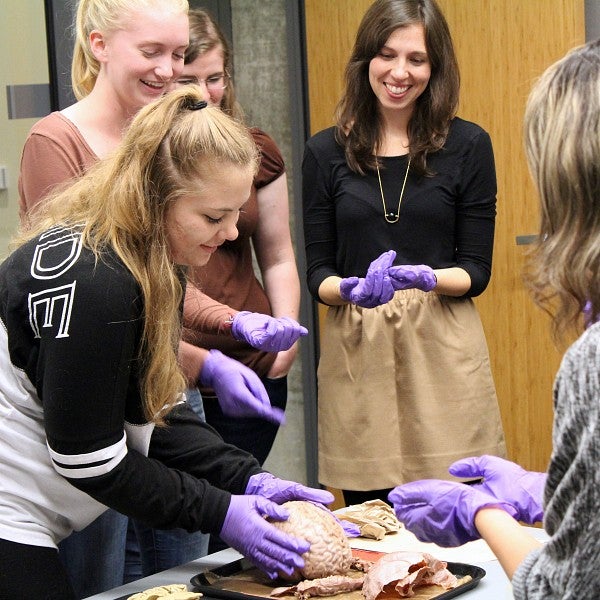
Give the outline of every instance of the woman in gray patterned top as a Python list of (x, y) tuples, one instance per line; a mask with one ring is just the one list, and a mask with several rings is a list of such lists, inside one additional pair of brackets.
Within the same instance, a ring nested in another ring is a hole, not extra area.
[[(554, 385), (554, 411), (553, 450), (547, 474), (529, 473), (510, 462), (488, 456), (466, 459), (450, 467), (453, 474), (483, 476), (482, 484), (473, 486), (434, 480), (420, 481), (397, 487), (390, 495), (399, 519), (422, 540), (450, 546), (481, 537), (487, 541), (512, 581), (515, 599), (569, 599), (598, 597), (600, 585), (600, 377), (600, 221), (600, 39), (570, 52), (546, 71), (530, 95), (525, 116), (525, 141), (529, 165), (541, 198), (541, 229), (527, 278), (535, 302), (553, 314), (553, 329), (558, 341), (571, 329), (581, 326), (581, 313), (586, 330), (565, 354)], [(541, 546), (516, 521), (532, 522), (542, 518), (550, 540)]]

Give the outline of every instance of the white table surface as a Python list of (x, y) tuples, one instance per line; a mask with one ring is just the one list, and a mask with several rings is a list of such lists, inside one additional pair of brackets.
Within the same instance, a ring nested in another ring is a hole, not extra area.
[[(467, 544), (458, 548), (442, 548), (432, 544), (422, 544), (404, 529), (398, 534), (388, 535), (382, 542), (357, 538), (351, 540), (352, 547), (390, 552), (399, 549), (415, 549), (429, 552), (439, 559), (454, 562), (463, 562), (481, 567), (487, 572), (476, 588), (464, 592), (464, 600), (508, 600), (512, 598), (511, 585), (499, 563), (494, 557), (486, 543), (481, 540)], [(190, 587), (190, 579), (200, 572), (216, 568), (240, 558), (240, 554), (232, 549), (227, 549), (169, 570), (130, 583), (100, 594), (90, 596), (88, 600), (115, 600), (156, 586), (179, 583), (185, 583)], [(548, 537), (542, 529), (526, 527), (528, 531), (538, 539), (544, 541)]]

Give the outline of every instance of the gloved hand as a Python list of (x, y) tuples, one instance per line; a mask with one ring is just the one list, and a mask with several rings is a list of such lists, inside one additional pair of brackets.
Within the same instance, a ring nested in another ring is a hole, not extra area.
[(219, 351), (212, 349), (202, 367), (199, 378), (201, 384), (213, 388), (216, 394), (221, 409), (226, 416), (263, 418), (281, 425), (285, 420), (284, 411), (276, 407), (272, 407), (266, 390), (256, 373), (238, 361), (228, 357)]
[(269, 352), (276, 352), (287, 350), (296, 342), (299, 337), (307, 335), (308, 330), (292, 319), (288, 317), (275, 318), (264, 314), (246, 311), (242, 311), (235, 315), (231, 330), (234, 338), (240, 341), (244, 341), (255, 348)]
[(365, 278), (354, 277), (343, 278), (340, 283), (340, 296), (344, 300), (365, 308), (372, 308), (386, 303), (390, 301), (394, 295), (395, 291), (390, 280), (389, 271), (392, 264), (396, 256), (396, 252), (391, 250), (382, 254), (370, 264)]
[(547, 477), (545, 473), (529, 472), (514, 463), (495, 456), (485, 455), (478, 457), (471, 457), (457, 461), (449, 466), (449, 471), (453, 476), (469, 478), (483, 477), (482, 483), (471, 486), (499, 499), (508, 502), (517, 509), (517, 520), (530, 524), (543, 520), (544, 511), (542, 506), (543, 492)]
[(481, 509), (487, 507), (495, 507), (503, 509), (515, 518), (518, 511), (508, 503), (499, 500), (471, 486), (460, 483), (438, 480), (421, 480), (402, 485), (393, 489), (387, 497), (393, 505), (397, 518), (421, 541), (432, 542), (445, 547), (454, 547), (479, 538), (480, 536), (474, 524), (475, 515)]
[(329, 504), (334, 501), (334, 497), (332, 493), (326, 490), (322, 490), (308, 487), (298, 483), (277, 478), (269, 472), (263, 472), (254, 475), (249, 478), (245, 494), (259, 495), (279, 504), (287, 501), (298, 500), (310, 501), (322, 504)]
[(305, 567), (302, 555), (310, 549), (309, 542), (290, 536), (277, 528), (263, 517), (267, 516), (279, 521), (286, 521), (290, 514), (282, 507), (261, 496), (251, 495), (233, 495), (220, 534), (221, 539), (248, 558), (253, 564), (273, 579), (281, 572), (291, 575), (295, 569)]
[(361, 536), (360, 526), (356, 524), (346, 520), (340, 519), (336, 517), (336, 518), (342, 527), (347, 537), (352, 538)]
[(437, 279), (431, 267), (424, 265), (401, 265), (397, 266), (392, 266), (389, 270), (389, 274), (391, 283), (395, 290), (401, 290), (415, 288), (427, 292), (432, 290), (437, 285)]

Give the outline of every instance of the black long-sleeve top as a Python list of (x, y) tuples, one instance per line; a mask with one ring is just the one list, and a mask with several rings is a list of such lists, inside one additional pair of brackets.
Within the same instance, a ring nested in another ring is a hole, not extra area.
[[(451, 124), (445, 147), (428, 156), (428, 166), (436, 174), (432, 177), (420, 177), (409, 171), (398, 222), (393, 224), (386, 222), (376, 171), (360, 176), (350, 170), (345, 160), (343, 148), (334, 141), (334, 127), (319, 132), (306, 143), (303, 164), (303, 211), (308, 287), (314, 298), (318, 300), (319, 285), (329, 276), (364, 276), (371, 262), (383, 252), (393, 249), (397, 254), (394, 264), (426, 264), (435, 269), (459, 267), (465, 270), (471, 278), (471, 288), (464, 296), (477, 296), (484, 291), (490, 280), (495, 222), (497, 189), (493, 151), (489, 135), (476, 124), (455, 117)], [(408, 156), (380, 157), (383, 166), (380, 170), (387, 211), (396, 209), (408, 161)]]
[[(263, 470), (252, 456), (224, 442), (210, 426), (202, 423), (185, 404), (178, 405), (169, 415), (167, 428), (156, 428), (145, 420), (140, 393), (140, 349), (144, 314), (141, 290), (130, 272), (114, 254), (108, 252), (99, 260), (82, 245), (79, 232), (55, 228), (19, 248), (0, 265), (0, 481), (0, 538), (50, 547), (74, 530), (84, 527), (109, 506), (158, 528), (176, 527), (219, 534), (232, 494), (243, 494), (250, 476)], [(177, 399), (167, 398), (164, 403), (172, 405)]]

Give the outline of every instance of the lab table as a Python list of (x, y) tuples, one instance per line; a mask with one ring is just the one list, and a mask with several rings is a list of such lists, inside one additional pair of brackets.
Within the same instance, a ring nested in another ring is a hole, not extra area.
[[(397, 550), (409, 550), (426, 551), (439, 559), (451, 562), (462, 562), (483, 568), (487, 573), (476, 587), (461, 594), (458, 598), (468, 600), (509, 600), (513, 597), (510, 582), (499, 563), (483, 540), (468, 543), (458, 548), (442, 548), (435, 545), (419, 543), (414, 536), (405, 530), (401, 530), (399, 533), (386, 536), (383, 541), (368, 540), (361, 538), (350, 539), (353, 548), (390, 552)], [(217, 568), (241, 558), (240, 554), (232, 549), (226, 549), (177, 567), (156, 574), (90, 597), (86, 600), (125, 600), (128, 596), (156, 586), (186, 583), (191, 590), (190, 580), (200, 572)], [(533, 527), (525, 527), (531, 534), (541, 541), (547, 540), (547, 534), (541, 529)], [(205, 600), (211, 600), (208, 595), (204, 593)]]

